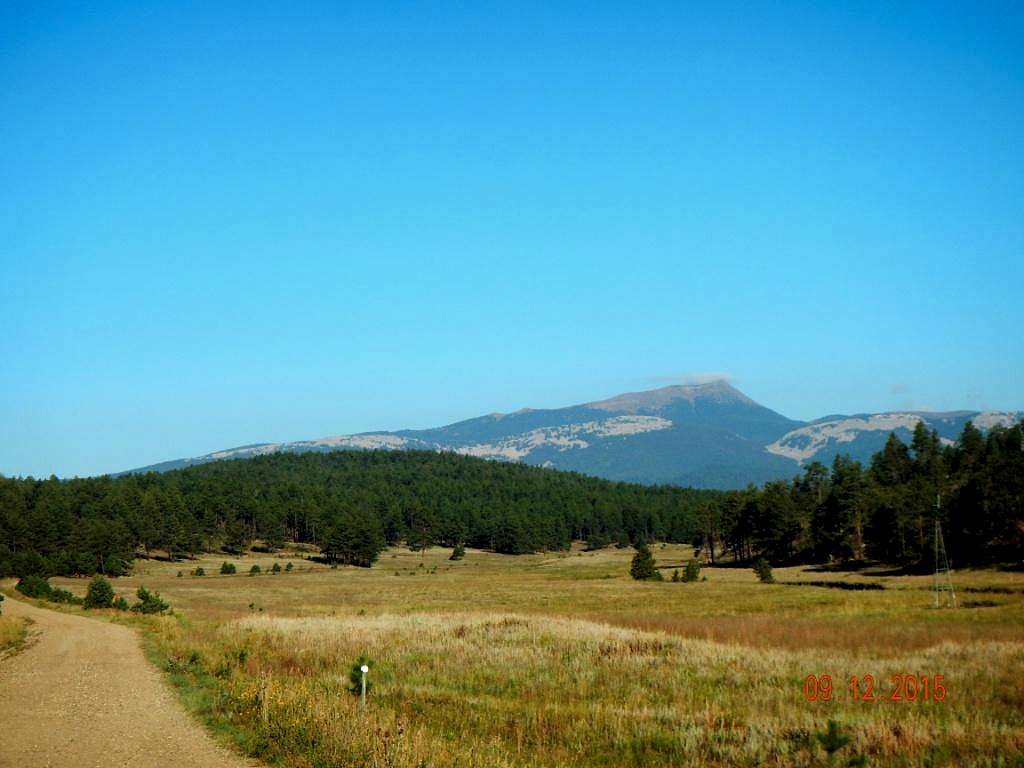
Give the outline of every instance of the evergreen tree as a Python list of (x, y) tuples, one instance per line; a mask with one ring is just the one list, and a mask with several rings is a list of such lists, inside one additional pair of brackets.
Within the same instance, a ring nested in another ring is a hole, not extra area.
[(108, 608), (112, 606), (114, 595), (113, 589), (109, 581), (101, 575), (98, 574), (93, 577), (88, 586), (86, 596), (83, 603), (83, 607), (87, 609), (102, 608)]
[(775, 582), (771, 566), (767, 560), (762, 557), (755, 562), (753, 569), (760, 582), (770, 584)]
[(661, 574), (657, 571), (655, 560), (647, 544), (641, 542), (636, 547), (636, 551), (632, 559), (630, 570), (630, 574), (634, 580), (661, 580)]

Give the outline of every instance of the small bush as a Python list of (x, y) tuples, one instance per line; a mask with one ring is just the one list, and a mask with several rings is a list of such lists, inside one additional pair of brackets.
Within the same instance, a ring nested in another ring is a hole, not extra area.
[(55, 603), (70, 604), (82, 604), (82, 600), (69, 591), (58, 587), (52, 587), (50, 593), (49, 599)]
[(671, 580), (672, 582), (677, 583), (681, 581), (681, 578), (679, 569), (674, 569), (673, 574)]
[[(361, 668), (364, 664), (372, 671), (374, 666), (374, 662), (368, 658), (360, 655), (350, 669), (349, 680), (349, 691), (356, 696), (360, 696), (362, 688), (362, 673)], [(372, 687), (372, 683), (367, 672), (366, 691), (369, 696)]]
[(685, 571), (684, 581), (689, 582), (695, 582), (699, 580), (700, 572), (700, 567), (696, 559), (692, 559), (687, 563)]
[(827, 730), (815, 734), (816, 739), (831, 758), (836, 752), (842, 749), (850, 743), (851, 737), (843, 732), (842, 728), (836, 720), (830, 719), (827, 724)]
[(169, 610), (170, 606), (160, 598), (159, 594), (155, 592), (151, 592), (144, 587), (140, 586), (136, 593), (139, 602), (132, 606), (131, 611), (146, 614), (159, 614)]
[(775, 582), (771, 567), (768, 561), (764, 558), (760, 558), (755, 563), (753, 569), (759, 580), (763, 583), (771, 584)]
[(88, 587), (86, 596), (83, 603), (83, 607), (87, 609), (108, 608), (112, 606), (114, 595), (113, 589), (109, 581), (101, 575), (96, 575), (90, 582)]
[(184, 572), (180, 570), (177, 573), (177, 578), (181, 578), (184, 576)]
[(220, 573), (223, 575), (228, 575), (235, 574), (237, 571), (236, 566), (232, 563), (230, 563), (225, 561), (220, 568)]
[(461, 542), (456, 544), (450, 557), (449, 560), (455, 561), (463, 559), (465, 556), (465, 547)]
[(129, 604), (126, 600), (122, 595), (119, 595), (113, 600), (112, 607), (118, 610), (125, 611), (130, 610)]
[(35, 575), (30, 575), (21, 579), (16, 586), (16, 590), (30, 598), (45, 599), (49, 599), (51, 594), (51, 587), (46, 579)]
[(197, 577), (201, 577), (205, 576), (205, 571), (203, 567), (197, 567), (192, 571), (192, 575)]
[(254, 564), (251, 568), (249, 572), (249, 576), (255, 576), (261, 573), (261, 569), (258, 564)]
[(289, 561), (286, 565), (285, 568), (285, 572), (290, 572), (294, 569), (293, 563)]
[(271, 568), (271, 572), (275, 574), (278, 574), (283, 570), (278, 562), (275, 562)]

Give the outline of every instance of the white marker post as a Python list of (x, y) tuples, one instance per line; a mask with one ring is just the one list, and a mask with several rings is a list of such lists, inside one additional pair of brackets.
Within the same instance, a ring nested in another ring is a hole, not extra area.
[(367, 684), (366, 680), (366, 676), (369, 670), (369, 665), (363, 664), (360, 668), (362, 674), (361, 677), (361, 707), (365, 709), (366, 699), (366, 688)]

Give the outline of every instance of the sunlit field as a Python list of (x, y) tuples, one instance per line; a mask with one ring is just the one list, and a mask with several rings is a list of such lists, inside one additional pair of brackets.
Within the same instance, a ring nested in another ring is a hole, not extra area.
[[(167, 669), (188, 703), (218, 731), (250, 752), (285, 766), (448, 766), (807, 765), (1016, 765), (1024, 743), (1024, 574), (990, 570), (955, 573), (961, 608), (934, 610), (929, 578), (782, 568), (773, 574), (779, 582), (838, 581), (879, 583), (885, 589), (857, 591), (794, 584), (761, 584), (749, 569), (704, 568), (699, 583), (637, 583), (627, 576), (631, 549), (510, 557), (470, 550), (463, 561), (448, 561), (450, 550), (435, 548), (422, 554), (389, 549), (373, 569), (329, 568), (304, 559), (302, 554), (208, 557), (183, 563), (138, 560), (133, 576), (115, 580), (115, 589), (128, 593), (142, 583), (161, 592), (178, 614), (155, 622), (149, 641), (153, 657)], [(928, 677), (929, 700), (890, 701), (895, 673)], [(361, 655), (371, 660), (371, 689), (365, 711), (348, 689), (350, 668)], [(688, 547), (654, 547), (666, 579), (692, 555)], [(811, 674), (832, 678), (831, 700), (807, 701), (803, 684)], [(851, 700), (850, 675), (875, 677), (875, 702)], [(839, 746), (823, 736), (832, 718), (849, 741)], [(54, 578), (53, 582), (83, 593), (84, 581)], [(217, 575), (224, 559), (237, 565), (237, 575)], [(934, 701), (936, 675), (942, 675), (942, 701)], [(274, 562), (293, 571), (269, 574)], [(247, 574), (254, 562), (263, 572)], [(189, 575), (198, 566), (208, 575)]]

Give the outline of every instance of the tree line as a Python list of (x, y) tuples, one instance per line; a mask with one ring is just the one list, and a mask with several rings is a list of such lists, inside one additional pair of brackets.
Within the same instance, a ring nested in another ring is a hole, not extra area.
[(761, 487), (721, 494), (699, 509), (694, 542), (709, 560), (755, 561), (761, 557), (775, 563), (797, 563), (871, 560), (930, 568), (934, 562), (935, 523), (940, 522), (947, 551), (954, 565), (978, 565), (996, 562), (1020, 562), (1024, 553), (1024, 457), (1021, 425), (993, 428), (985, 435), (969, 421), (956, 444), (943, 444), (938, 435), (919, 421), (909, 446), (893, 434), (866, 466), (845, 456), (837, 456), (829, 468), (813, 462), (793, 481), (770, 482)]
[(1019, 561), (1024, 547), (1024, 457), (1021, 425), (994, 428), (985, 435), (968, 422), (957, 444), (946, 445), (921, 422), (908, 447), (894, 433), (867, 466), (840, 455), (829, 468), (813, 462), (797, 478), (731, 492), (613, 482), (573, 473), (436, 452), (345, 451), (274, 455), (205, 464), (164, 473), (64, 480), (0, 477), (0, 575), (120, 575), (140, 553), (180, 559), (215, 550), (238, 554), (253, 546), (277, 550), (288, 540), (316, 546), (326, 561), (369, 566), (386, 546), (403, 543), (416, 551), (433, 545), (478, 547), (508, 554), (564, 549), (578, 539), (595, 548), (655, 541), (694, 542), (710, 560), (756, 561), (760, 557), (777, 564), (871, 559), (895, 564), (931, 564), (935, 521), (941, 522), (951, 559), (958, 565)]
[(414, 549), (462, 544), (512, 554), (567, 548), (573, 540), (587, 540), (594, 546), (654, 539), (683, 542), (692, 539), (697, 509), (720, 492), (613, 482), (573, 473), (436, 452), (339, 451), (326, 453), (280, 454), (206, 464), (164, 473), (64, 480), (0, 477), (0, 574), (77, 575), (122, 574), (137, 554), (184, 558), (215, 549), (239, 554), (253, 545), (275, 550), (290, 541), (315, 545), (327, 561), (370, 566), (385, 546), (403, 542)]

